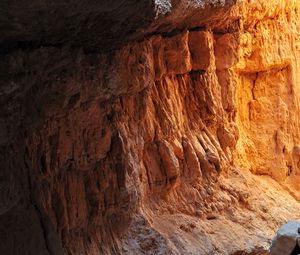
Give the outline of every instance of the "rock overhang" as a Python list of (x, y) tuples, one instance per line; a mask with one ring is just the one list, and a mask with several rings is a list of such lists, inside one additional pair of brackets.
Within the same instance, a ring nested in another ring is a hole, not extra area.
[(226, 12), (235, 2), (235, 0), (224, 1), (195, 0), (175, 1), (167, 0), (161, 1), (155, 0), (149, 0), (135, 1), (137, 0), (121, 1), (117, 0), (111, 1), (96, 1), (88, 0), (80, 1), (68, 0), (47, 2), (31, 1), (14, 2), (9, 0), (5, 0), (0, 2), (0, 27), (1, 37), (0, 42), (2, 54), (17, 49), (32, 49), (42, 47), (60, 47), (68, 46), (78, 48), (83, 48), (87, 51), (94, 52), (106, 51), (117, 48), (132, 40), (139, 40), (154, 33), (168, 33), (175, 30), (203, 26), (219, 26), (225, 19), (222, 20), (222, 13)]

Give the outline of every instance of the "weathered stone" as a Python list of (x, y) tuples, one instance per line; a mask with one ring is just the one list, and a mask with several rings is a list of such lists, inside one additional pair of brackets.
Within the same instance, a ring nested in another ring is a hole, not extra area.
[(292, 254), (297, 244), (298, 245), (299, 245), (300, 235), (299, 231), (300, 229), (300, 223), (296, 221), (290, 221), (286, 224), (282, 225), (276, 234), (272, 241), (272, 243), (270, 247), (270, 255), (287, 255)]
[(270, 236), (278, 224), (299, 216), (300, 207), (299, 186), (299, 116), (300, 4), (298, 0), (250, 1), (221, 0), (93, 1), (58, 1), (46, 2), (25, 0), (21, 3), (5, 0), (0, 2), (0, 166), (0, 254), (26, 254), (174, 254), (253, 254), (265, 252)]
[(166, 174), (169, 179), (171, 178), (176, 180), (179, 177), (180, 173), (180, 169), (178, 160), (176, 157), (172, 147), (166, 140), (163, 140), (159, 141), (159, 151), (164, 168), (166, 172)]
[(213, 39), (212, 34), (206, 31), (191, 31), (193, 32), (189, 32), (188, 43), (191, 58), (192, 68), (194, 70), (206, 70), (211, 66), (211, 62), (213, 61), (212, 57), (214, 56), (213, 47)]

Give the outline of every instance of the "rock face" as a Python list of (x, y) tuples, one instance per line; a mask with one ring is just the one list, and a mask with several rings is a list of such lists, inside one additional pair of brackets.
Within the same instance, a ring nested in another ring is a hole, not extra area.
[(277, 227), (288, 219), (300, 217), (299, 189), (300, 157), (299, 115), (300, 5), (299, 0), (253, 1), (82, 1), (60, 1), (42, 5), (39, 1), (24, 1), (26, 8), (6, 0), (0, 4), (1, 21), (0, 96), (1, 113), (0, 126), (0, 189), (0, 254), (223, 254), (264, 254)]

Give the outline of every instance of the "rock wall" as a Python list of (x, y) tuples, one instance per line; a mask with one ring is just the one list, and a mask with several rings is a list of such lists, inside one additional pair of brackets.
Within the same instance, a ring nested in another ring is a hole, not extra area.
[[(124, 31), (124, 39), (112, 44), (109, 32), (92, 37), (85, 33), (86, 23), (76, 35), (65, 34), (65, 40), (59, 41), (55, 29), (44, 31), (53, 41), (52, 45), (41, 44), (40, 34), (25, 37), (19, 26), (12, 30), (14, 39), (24, 38), (32, 42), (5, 48), (1, 56), (1, 111), (0, 134), (1, 154), (0, 237), (0, 254), (263, 254), (276, 228), (288, 219), (300, 217), (299, 190), (300, 145), (299, 136), (299, 75), (300, 43), (299, 2), (280, 0), (270, 2), (258, 1), (215, 1), (206, 2), (180, 1), (176, 2), (158, 1), (147, 11), (149, 20), (134, 32)], [(102, 20), (91, 24), (101, 26), (105, 16), (113, 12), (118, 17), (122, 15), (115, 10), (133, 10), (130, 4), (121, 6), (89, 21)], [(116, 18), (112, 27), (127, 27)], [(103, 50), (94, 46), (103, 36)], [(11, 37), (7, 36), (1, 44), (6, 45)], [(146, 1), (135, 8), (145, 7)]]

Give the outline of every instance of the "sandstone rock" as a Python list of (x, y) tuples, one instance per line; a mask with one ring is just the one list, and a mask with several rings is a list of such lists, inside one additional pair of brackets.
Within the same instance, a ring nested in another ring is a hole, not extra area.
[(191, 70), (190, 57), (190, 53), (188, 45), (188, 33), (186, 32), (169, 38), (165, 38), (164, 43), (165, 43), (164, 52), (163, 57), (164, 55), (164, 60), (166, 63), (166, 70), (168, 75), (177, 74), (183, 74), (187, 73)]
[(171, 146), (167, 141), (163, 140), (161, 141), (159, 141), (159, 151), (162, 161), (167, 176), (169, 181), (174, 182), (179, 177), (180, 173), (179, 163), (178, 160), (175, 155)]
[(187, 165), (188, 171), (189, 172), (185, 174), (192, 179), (196, 178), (199, 182), (199, 176), (201, 179), (202, 175), (199, 159), (198, 161), (198, 159), (197, 155), (191, 143), (187, 138), (183, 138), (182, 144), (183, 146), (185, 157), (185, 161)]
[(295, 145), (293, 149), (293, 153), (295, 157), (299, 157), (300, 155), (300, 145), (296, 144), (298, 145)]
[(234, 148), (236, 144), (236, 139), (234, 135), (234, 132), (230, 132), (229, 130), (224, 127), (219, 127), (217, 131), (217, 135), (220, 142), (221, 147), (225, 150), (227, 146), (231, 148)]
[(50, 3), (25, 0), (21, 3), (5, 0), (0, 3), (0, 166), (0, 254), (84, 254), (88, 255), (105, 254), (263, 254), (276, 227), (287, 219), (299, 217), (299, 153), (296, 142), (300, 140), (299, 115), (300, 4), (298, 0), (250, 1), (242, 0), (114, 1), (54, 1)]
[(191, 57), (192, 69), (195, 70), (206, 70), (210, 67), (212, 59), (211, 59), (214, 53), (213, 52), (213, 40), (212, 36), (209, 32), (205, 31), (191, 31), (193, 32), (189, 32), (188, 44)]

